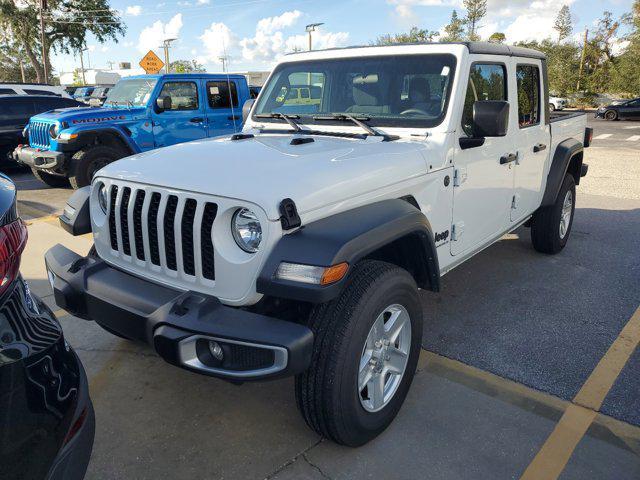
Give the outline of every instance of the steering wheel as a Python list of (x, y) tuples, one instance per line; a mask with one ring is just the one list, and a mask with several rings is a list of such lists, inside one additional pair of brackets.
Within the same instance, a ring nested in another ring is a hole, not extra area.
[(400, 115), (410, 115), (415, 114), (429, 116), (428, 112), (425, 111), (420, 109), (415, 108), (411, 108), (400, 112)]

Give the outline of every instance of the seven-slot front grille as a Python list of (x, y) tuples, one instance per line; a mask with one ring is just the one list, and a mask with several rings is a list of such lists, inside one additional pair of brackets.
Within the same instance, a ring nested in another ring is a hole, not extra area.
[(49, 141), (50, 139), (49, 130), (52, 125), (51, 123), (39, 122), (30, 122), (29, 127), (29, 142), (31, 147), (44, 148), (49, 147)]
[(191, 198), (186, 194), (179, 199), (178, 195), (140, 189), (133, 187), (112, 185), (110, 191), (108, 220), (110, 245), (112, 249), (128, 257), (190, 276), (198, 276), (211, 281), (215, 280), (214, 253), (212, 237), (214, 221), (217, 213), (217, 204)]

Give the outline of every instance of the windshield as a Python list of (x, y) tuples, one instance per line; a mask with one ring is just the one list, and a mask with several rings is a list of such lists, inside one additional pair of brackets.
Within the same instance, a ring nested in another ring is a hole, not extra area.
[(104, 105), (114, 104), (117, 105), (146, 106), (157, 81), (156, 79), (150, 78), (148, 79), (141, 79), (121, 80), (109, 91)]
[(267, 85), (263, 88), (254, 112), (260, 122), (265, 121), (263, 117), (270, 114), (282, 114), (299, 116), (302, 123), (318, 123), (324, 120), (312, 118), (336, 114), (345, 114), (368, 119), (371, 126), (432, 127), (440, 124), (445, 116), (457, 59), (451, 54), (426, 54), (422, 55), (408, 55), (335, 59), (285, 63), (277, 67)]

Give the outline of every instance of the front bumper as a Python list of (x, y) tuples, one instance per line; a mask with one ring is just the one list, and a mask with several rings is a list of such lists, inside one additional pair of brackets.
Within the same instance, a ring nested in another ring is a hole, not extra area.
[(54, 169), (60, 167), (64, 163), (65, 154), (62, 152), (38, 149), (27, 146), (18, 146), (14, 151), (14, 159), (18, 162), (27, 166), (40, 169)]
[[(78, 317), (95, 321), (106, 329), (130, 339), (143, 341), (151, 345), (162, 358), (172, 364), (197, 373), (233, 380), (260, 380), (284, 377), (303, 372), (310, 363), (313, 344), (313, 333), (306, 326), (223, 305), (217, 298), (199, 293), (178, 291), (123, 272), (92, 256), (82, 257), (61, 245), (57, 245), (46, 253), (45, 260), (52, 283), (56, 304)], [(223, 360), (214, 358), (210, 352), (210, 342), (217, 342), (223, 351)]]

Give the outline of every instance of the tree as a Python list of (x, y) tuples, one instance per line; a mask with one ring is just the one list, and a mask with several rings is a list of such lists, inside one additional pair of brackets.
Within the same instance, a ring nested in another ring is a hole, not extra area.
[(453, 10), (450, 22), (444, 28), (444, 34), (440, 38), (440, 42), (458, 42), (464, 40), (464, 34), (465, 24), (464, 19), (460, 18), (456, 10)]
[(554, 28), (558, 33), (558, 44), (570, 36), (573, 30), (571, 14), (568, 5), (563, 5), (559, 11), (554, 24)]
[(467, 12), (465, 23), (467, 27), (467, 37), (469, 41), (476, 41), (481, 38), (477, 32), (480, 26), (479, 23), (486, 15), (487, 11), (487, 0), (463, 0), (463, 4)]
[(179, 60), (171, 62), (169, 70), (176, 73), (199, 73), (206, 72), (205, 67), (196, 60)]
[(640, 0), (635, 0), (632, 7), (632, 11), (623, 17), (623, 21), (629, 30), (628, 34), (623, 37), (623, 40), (629, 42), (625, 49), (620, 55), (614, 65), (612, 73), (612, 87), (616, 89), (615, 91), (622, 93), (630, 97), (636, 97), (640, 95)]
[(50, 52), (69, 53), (85, 48), (87, 36), (90, 32), (100, 44), (110, 40), (117, 41), (119, 35), (123, 35), (126, 29), (116, 11), (110, 8), (108, 0), (48, 0), (44, 16), (45, 25), (44, 46), (44, 59), (40, 40), (40, 0), (0, 0), (0, 27), (15, 44), (20, 46), (35, 71), (38, 83), (44, 81), (44, 64), (50, 72)]
[(437, 34), (437, 32), (432, 32), (425, 29), (420, 29), (417, 27), (412, 27), (410, 32), (391, 35), (392, 34), (386, 34), (378, 37), (373, 44), (378, 45), (387, 45), (407, 43), (416, 43), (431, 42)]
[(494, 32), (489, 38), (489, 42), (502, 44), (506, 41), (506, 37), (504, 33), (500, 32)]

